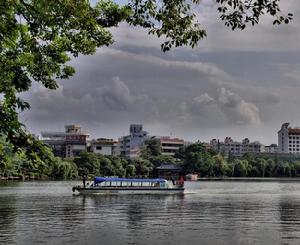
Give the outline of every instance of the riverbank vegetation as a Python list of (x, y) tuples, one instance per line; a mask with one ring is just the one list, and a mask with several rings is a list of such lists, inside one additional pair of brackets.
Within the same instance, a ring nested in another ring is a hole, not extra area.
[(5, 141), (4, 138), (0, 138), (0, 177), (3, 179), (76, 179), (83, 175), (94, 176), (145, 177), (151, 176), (154, 168), (163, 164), (175, 164), (181, 167), (183, 173), (197, 173), (201, 177), (300, 177), (300, 159), (282, 159), (274, 155), (274, 157), (267, 156), (246, 154), (242, 157), (224, 156), (204, 147), (201, 143), (191, 144), (180, 149), (174, 157), (162, 155), (160, 145), (154, 140), (150, 140), (142, 150), (140, 157), (132, 159), (128, 159), (118, 156), (105, 156), (89, 152), (82, 152), (79, 156), (72, 159), (62, 159), (54, 156), (50, 148), (44, 146), (43, 151), (47, 158), (34, 161), (28, 159), (25, 153), (21, 151), (14, 152), (13, 146)]

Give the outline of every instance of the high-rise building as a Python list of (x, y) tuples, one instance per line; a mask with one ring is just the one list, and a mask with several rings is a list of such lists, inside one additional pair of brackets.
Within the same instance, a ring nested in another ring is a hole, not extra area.
[(288, 126), (291, 124), (287, 123), (283, 123), (285, 124), (282, 124), (281, 128), (278, 132), (278, 151), (279, 153), (283, 153), (300, 154), (300, 129), (299, 127), (295, 127), (293, 128)]
[(119, 138), (118, 145), (118, 149), (115, 151), (119, 151), (121, 156), (125, 156), (127, 158), (131, 158), (138, 157), (140, 152), (140, 148), (144, 145), (144, 143), (148, 138), (149, 140), (148, 132), (144, 131), (143, 129), (143, 125), (139, 124), (131, 124), (129, 130), (129, 135)]

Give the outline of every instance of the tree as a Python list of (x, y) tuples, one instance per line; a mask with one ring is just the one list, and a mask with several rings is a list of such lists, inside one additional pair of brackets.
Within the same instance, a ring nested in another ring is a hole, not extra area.
[(135, 166), (135, 174), (140, 177), (141, 176), (148, 176), (150, 171), (152, 171), (153, 166), (152, 165), (150, 161), (145, 159), (139, 158), (134, 158), (130, 160), (130, 166), (131, 164)]
[[(118, 25), (121, 21), (125, 21), (132, 25), (147, 28), (149, 33), (165, 39), (161, 46), (163, 51), (167, 51), (174, 47), (186, 45), (194, 47), (198, 41), (206, 36), (206, 32), (197, 21), (196, 14), (193, 10), (193, 5), (200, 4), (200, 0), (166, 0), (162, 1), (152, 0), (129, 0), (127, 5), (121, 6), (109, 0), (101, 0), (93, 7), (88, 0), (0, 0), (0, 93), (3, 97), (0, 103), (0, 135), (4, 135), (8, 141), (14, 145), (15, 150), (23, 149), (30, 160), (37, 161), (44, 160), (46, 154), (43, 149), (44, 145), (39, 142), (26, 131), (25, 125), (21, 124), (18, 118), (18, 112), (30, 108), (30, 105), (19, 97), (19, 93), (30, 90), (33, 81), (37, 82), (49, 89), (54, 89), (58, 88), (57, 79), (67, 79), (75, 73), (74, 69), (66, 64), (72, 57), (76, 57), (80, 54), (87, 55), (94, 54), (97, 48), (110, 45), (113, 41), (109, 28)], [(279, 0), (258, 0), (254, 1), (242, 0), (216, 0), (221, 17), (225, 24), (233, 29), (239, 28), (244, 29), (248, 23), (253, 25), (259, 22), (260, 16), (266, 13), (274, 17), (274, 24), (288, 23), (292, 15), (284, 16), (280, 13)]]
[(226, 162), (222, 156), (223, 155), (218, 154), (213, 157), (214, 161), (214, 175), (217, 176), (222, 176), (226, 175), (226, 174), (228, 167)]
[(176, 161), (174, 157), (167, 155), (161, 155), (157, 156), (151, 156), (145, 159), (149, 160), (155, 167), (156, 167), (160, 166), (164, 164), (176, 164)]
[(96, 175), (100, 175), (100, 160), (96, 154), (88, 152), (81, 152), (79, 157), (75, 158), (74, 161), (77, 166), (79, 175), (82, 176), (90, 174)]
[(247, 166), (248, 168), (248, 164), (247, 160), (236, 160), (236, 164), (235, 162), (233, 173), (234, 177), (246, 177), (248, 173)]
[(185, 158), (183, 162), (183, 168), (187, 173), (194, 172), (200, 173), (203, 176), (213, 176), (214, 174), (214, 161), (213, 157), (216, 153), (212, 151), (208, 150), (200, 143), (194, 143), (196, 144), (187, 145), (189, 146), (185, 147), (185, 152), (182, 154)]
[(144, 158), (148, 158), (150, 156), (157, 156), (161, 155), (161, 144), (159, 139), (153, 138), (152, 139), (146, 140), (144, 149), (142, 149), (142, 157)]
[(54, 159), (53, 164), (51, 172), (51, 177), (55, 179), (65, 179), (63, 180), (75, 178), (79, 175), (78, 174), (77, 167), (75, 163), (68, 161), (62, 161), (61, 159), (57, 158)]
[(136, 174), (136, 169), (134, 165), (133, 164), (129, 164), (128, 166), (127, 164), (126, 171), (126, 177), (134, 177)]

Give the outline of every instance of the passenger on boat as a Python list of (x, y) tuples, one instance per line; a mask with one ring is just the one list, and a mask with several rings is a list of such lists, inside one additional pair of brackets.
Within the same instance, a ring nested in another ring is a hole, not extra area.
[(86, 186), (86, 182), (87, 178), (85, 174), (83, 177), (83, 185), (84, 189)]
[(171, 177), (171, 180), (174, 186), (176, 184), (174, 179), (175, 178)]
[(182, 188), (184, 185), (184, 180), (183, 176), (180, 176), (179, 183), (179, 184)]

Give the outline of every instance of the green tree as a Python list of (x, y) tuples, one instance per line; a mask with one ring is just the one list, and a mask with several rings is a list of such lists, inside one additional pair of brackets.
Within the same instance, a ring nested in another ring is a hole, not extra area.
[(115, 167), (112, 163), (112, 161), (108, 158), (104, 156), (100, 155), (98, 157), (100, 161), (100, 169), (101, 169), (100, 171), (102, 175), (107, 176), (114, 176), (116, 175), (116, 171)]
[(267, 163), (265, 169), (265, 177), (270, 177), (274, 176), (275, 164), (275, 163), (273, 159), (267, 159)]
[(147, 158), (146, 159), (150, 161), (155, 167), (165, 164), (175, 164), (177, 163), (175, 158), (171, 156), (167, 155), (161, 155), (157, 156), (150, 156)]
[(222, 176), (226, 175), (228, 167), (226, 162), (222, 156), (223, 155), (218, 154), (218, 155), (213, 156), (214, 163), (214, 167), (213, 171), (215, 176)]
[(157, 156), (161, 155), (161, 144), (159, 139), (153, 138), (152, 139), (146, 140), (144, 148), (142, 150), (142, 157), (146, 159), (147, 159), (151, 156)]
[(295, 161), (297, 162), (294, 162), (293, 166), (294, 166), (295, 175), (296, 177), (300, 177), (300, 162), (299, 161)]
[(238, 160), (240, 159), (236, 160), (235, 165), (234, 163), (234, 168), (233, 173), (234, 177), (246, 177), (248, 173), (247, 166), (248, 168), (248, 161), (246, 160)]
[(78, 174), (81, 176), (90, 174), (95, 175), (100, 175), (100, 161), (97, 155), (93, 153), (87, 152), (81, 152), (79, 156), (80, 157), (75, 158), (74, 161), (78, 169)]
[(51, 174), (51, 177), (55, 179), (65, 179), (63, 180), (75, 178), (78, 176), (78, 172), (76, 164), (73, 162), (62, 160), (58, 158), (54, 158), (56, 159), (53, 159)]
[(212, 151), (207, 150), (201, 143), (197, 143), (189, 145), (185, 148), (184, 156), (185, 158), (182, 165), (184, 171), (188, 172), (186, 173), (192, 172), (196, 172), (200, 174), (202, 176), (214, 176), (214, 161), (213, 157), (216, 153)]
[(124, 159), (119, 157), (113, 156), (109, 158), (111, 162), (115, 169), (115, 175), (117, 175), (119, 177), (125, 177), (126, 173), (126, 171), (125, 167), (127, 163), (128, 162)]
[(129, 164), (128, 166), (127, 164), (126, 171), (126, 177), (132, 177), (136, 176), (136, 169), (134, 164)]
[(135, 174), (140, 177), (144, 177), (149, 175), (150, 171), (152, 171), (153, 167), (153, 166), (150, 161), (145, 159), (139, 158), (135, 158), (130, 160), (130, 164), (134, 165), (135, 167)]
[[(94, 54), (97, 48), (110, 45), (113, 41), (109, 28), (115, 26), (122, 21), (126, 21), (132, 25), (147, 28), (150, 34), (165, 38), (161, 46), (162, 50), (166, 51), (173, 47), (188, 45), (194, 47), (200, 39), (206, 36), (206, 32), (201, 27), (197, 20), (193, 5), (199, 4), (200, 0), (168, 0), (164, 1), (148, 0), (130, 0), (123, 7), (109, 0), (101, 0), (93, 7), (88, 0), (0, 0), (0, 93), (3, 97), (0, 103), (0, 134), (5, 135), (8, 141), (14, 145), (14, 150), (23, 149), (29, 160), (43, 161), (45, 156), (42, 144), (27, 132), (24, 125), (18, 120), (18, 112), (30, 108), (29, 104), (21, 99), (18, 94), (30, 90), (33, 81), (39, 82), (48, 89), (54, 89), (58, 88), (57, 79), (67, 79), (75, 73), (74, 69), (67, 65), (72, 57), (76, 57), (80, 54), (87, 55)], [(225, 25), (229, 26), (233, 29), (239, 28), (244, 29), (248, 23), (253, 25), (259, 22), (260, 16), (266, 13), (274, 17), (274, 24), (288, 23), (292, 15), (284, 16), (280, 13), (279, 0), (252, 1), (234, 0), (216, 0), (221, 19), (225, 21)]]

